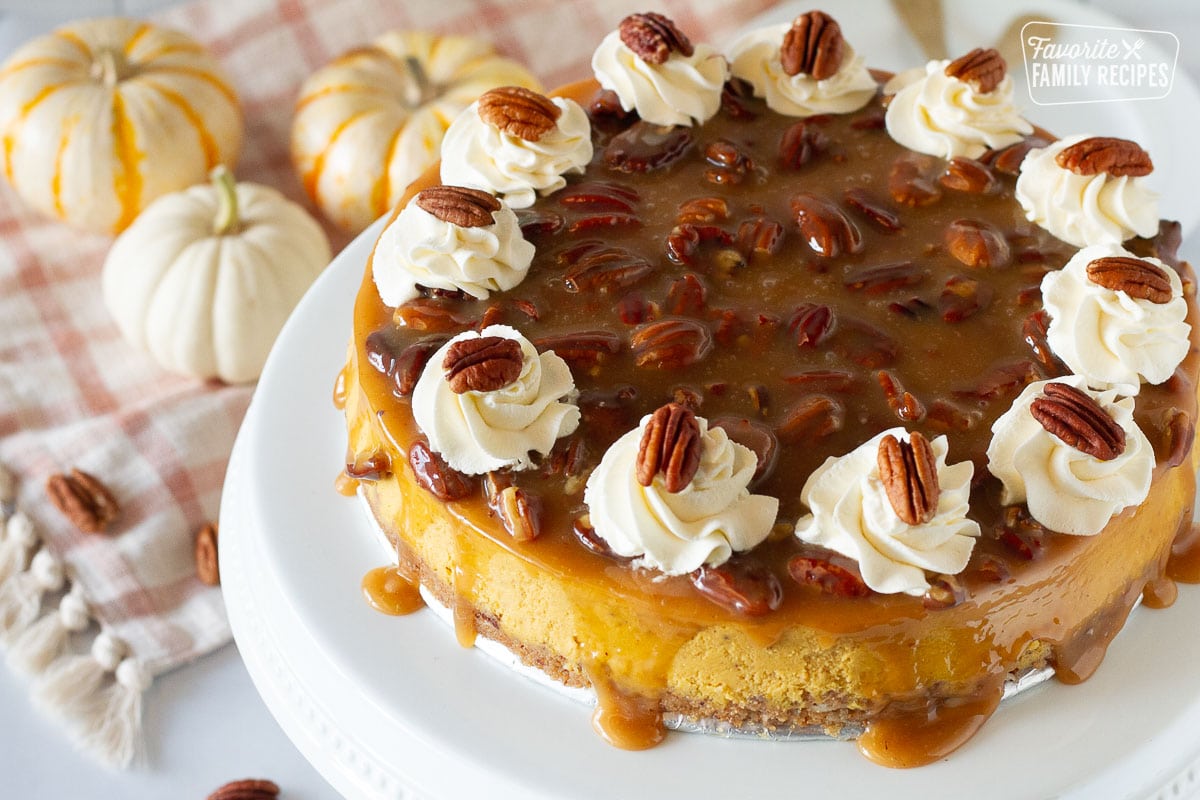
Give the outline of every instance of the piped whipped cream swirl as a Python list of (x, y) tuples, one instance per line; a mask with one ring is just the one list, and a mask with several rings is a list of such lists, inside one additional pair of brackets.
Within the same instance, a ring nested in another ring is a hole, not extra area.
[(1188, 352), (1190, 327), (1186, 320), (1187, 306), (1182, 294), (1182, 283), (1176, 271), (1154, 257), (1141, 259), (1161, 268), (1170, 282), (1172, 298), (1165, 303), (1156, 303), (1099, 285), (1089, 278), (1086, 267), (1094, 260), (1109, 257), (1136, 257), (1117, 244), (1089, 246), (1081, 250), (1060, 270), (1046, 273), (1041, 285), (1044, 304), (1051, 317), (1047, 333), (1048, 344), (1056, 355), (1076, 374), (1084, 377), (1092, 388), (1118, 388), (1121, 394), (1137, 395), (1142, 382), (1157, 384), (1169, 379)]
[(603, 88), (615, 92), (624, 110), (637, 112), (641, 119), (653, 124), (668, 126), (703, 123), (715, 115), (720, 106), (721, 93), (728, 76), (728, 66), (723, 56), (708, 44), (694, 43), (691, 57), (673, 51), (663, 64), (649, 64), (622, 42), (618, 31), (613, 31), (605, 37), (593, 55), (592, 66), (596, 78)]
[(639, 427), (622, 436), (607, 451), (587, 481), (584, 496), (594, 531), (619, 555), (636, 558), (635, 565), (674, 575), (687, 573), (705, 565), (715, 566), (727, 561), (733, 552), (749, 550), (766, 539), (777, 517), (778, 499), (748, 492), (747, 487), (756, 470), (757, 458), (751, 450), (729, 439), (722, 428), (709, 428), (705, 419), (697, 418), (701, 434), (701, 462), (690, 483), (677, 493), (667, 492), (661, 472), (645, 487), (636, 478), (636, 463), (643, 431), (651, 416), (643, 417)]
[(1092, 137), (1084, 135), (1062, 139), (1044, 148), (1032, 150), (1024, 157), (1014, 193), (1027, 218), (1058, 238), (1077, 247), (1099, 244), (1118, 244), (1136, 235), (1147, 237), (1155, 235), (1159, 222), (1157, 195), (1146, 187), (1143, 178), (1131, 176), (1113, 177), (1103, 172), (1092, 175), (1080, 175), (1059, 165), (1055, 159), (1064, 149)]
[(874, 97), (878, 86), (865, 64), (863, 57), (846, 44), (842, 64), (835, 74), (823, 80), (817, 80), (806, 74), (787, 75), (779, 56), (781, 43), (791, 24), (785, 23), (750, 31), (734, 42), (729, 51), (730, 68), (733, 75), (750, 83), (756, 96), (764, 98), (769, 108), (783, 115), (802, 117), (828, 113), (848, 113), (863, 107)]
[[(577, 394), (571, 373), (564, 360), (551, 351), (539, 354), (533, 344), (512, 327), (492, 324), (479, 332), (467, 331), (452, 338), (429, 359), (413, 391), (412, 404), (414, 419), (434, 450), (453, 468), (465, 474), (480, 474), (507, 467), (522, 470), (534, 466), (530, 452), (548, 453), (558, 438), (572, 433), (579, 425), (580, 411), (573, 402)], [(485, 392), (471, 390), (457, 395), (445, 378), (443, 363), (452, 344), (467, 338), (498, 336), (516, 340), (521, 346), (523, 362), (519, 376), (511, 383), (497, 390)]]
[(949, 60), (934, 60), (925, 66), (899, 73), (884, 86), (884, 94), (894, 94), (885, 113), (886, 128), (893, 140), (909, 149), (943, 158), (962, 157), (977, 158), (990, 148), (999, 148), (1014, 144), (1033, 131), (1033, 126), (1021, 117), (1013, 103), (1013, 87), (1011, 76), (1006, 75), (991, 92), (979, 92), (971, 83), (944, 74)]
[(1040, 381), (1028, 385), (1007, 412), (997, 419), (992, 428), (993, 437), (987, 452), (989, 471), (1003, 483), (1001, 501), (1006, 504), (1026, 503), (1032, 518), (1050, 530), (1077, 535), (1094, 535), (1105, 527), (1113, 515), (1127, 507), (1141, 503), (1148, 494), (1155, 459), (1151, 445), (1133, 419), (1134, 399), (1129, 397), (1118, 398), (1116, 390), (1090, 391), (1083, 377), (1072, 375), (1053, 380), (1074, 386), (1092, 397), (1125, 432), (1125, 450), (1114, 459), (1103, 461), (1073, 447), (1045, 429), (1030, 411), (1030, 406), (1050, 381)]
[(945, 435), (931, 440), (940, 488), (936, 512), (929, 522), (910, 525), (902, 520), (891, 505), (878, 468), (879, 443), (888, 434), (906, 442), (909, 434), (901, 427), (882, 432), (844, 456), (831, 456), (808, 477), (800, 496), (811, 513), (797, 521), (795, 535), (803, 541), (833, 550), (857, 561), (865, 584), (877, 593), (923, 595), (929, 588), (926, 571), (953, 575), (964, 570), (980, 531), (978, 523), (968, 518), (970, 487), (974, 466), (970, 461), (947, 465), (948, 444)]
[(396, 307), (419, 296), (418, 285), (451, 291), (461, 290), (479, 299), (487, 298), (491, 292), (511, 289), (523, 280), (531, 264), (535, 247), (524, 239), (514, 212), (505, 205), (493, 214), (494, 224), (477, 227), (463, 227), (440, 219), (410, 201), (381, 234), (372, 256), (372, 275), (381, 298), (386, 305)]
[(562, 188), (566, 182), (562, 176), (583, 171), (593, 156), (590, 121), (579, 103), (565, 98), (548, 98), (561, 112), (553, 128), (533, 142), (500, 130), (480, 117), (478, 100), (467, 108), (451, 123), (442, 142), (440, 176), (444, 183), (480, 188), (498, 195), (512, 208), (527, 208), (533, 204), (538, 193), (545, 195)]

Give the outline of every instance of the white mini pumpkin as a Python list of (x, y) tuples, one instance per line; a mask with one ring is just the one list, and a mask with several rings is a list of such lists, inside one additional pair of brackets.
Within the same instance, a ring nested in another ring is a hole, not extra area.
[(257, 379), (275, 338), (301, 296), (330, 260), (330, 248), (323, 230), (305, 210), (270, 187), (249, 183), (236, 184), (225, 168), (217, 168), (210, 183), (165, 196), (150, 205), (114, 243), (102, 268), (103, 299), (125, 338), (172, 371), (234, 383)]
[(212, 167), (235, 162), (242, 142), (242, 118), (238, 98), (216, 63), (200, 44), (183, 34), (130, 18), (106, 18), (76, 22), (24, 44), (0, 67), (0, 168), (23, 201), (37, 210), (87, 230), (115, 233), (123, 229), (155, 198), (202, 181)]
[(310, 197), (326, 217), (345, 230), (357, 233), (396, 204), (409, 184), (436, 160), (445, 131), (456, 116), (487, 90), (504, 85), (517, 85), (536, 90), (542, 88), (534, 76), (520, 64), (496, 55), (488, 43), (472, 38), (408, 31), (389, 31), (368, 46), (349, 51), (311, 75), (301, 89), (293, 122), (291, 144), (292, 160)]

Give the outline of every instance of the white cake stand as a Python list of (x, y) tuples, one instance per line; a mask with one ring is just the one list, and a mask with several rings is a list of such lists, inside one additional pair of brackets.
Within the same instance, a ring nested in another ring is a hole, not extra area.
[(1193, 761), (1200, 746), (1200, 587), (1182, 587), (1177, 604), (1164, 612), (1138, 608), (1095, 677), (1081, 686), (1044, 685), (1006, 702), (976, 738), (944, 762), (905, 772), (872, 765), (846, 742), (769, 742), (676, 733), (654, 750), (633, 753), (612, 749), (590, 730), (588, 708), (510, 672), (479, 652), (458, 647), (452, 632), (428, 610), (397, 619), (370, 610), (359, 592), (360, 577), (386, 559), (357, 501), (337, 495), (332, 485), (346, 454), (344, 426), (331, 401), (333, 381), (345, 358), (351, 307), (377, 226), (352, 243), (324, 274), (286, 326), (264, 372), (231, 459), (221, 510), (221, 574), (233, 632), (249, 672), (273, 715), (313, 766), (348, 799), (598, 800), (679, 797), (745, 798), (775, 796), (929, 799), (957, 786), (975, 800), (1034, 798), (1185, 798), (1200, 785)]

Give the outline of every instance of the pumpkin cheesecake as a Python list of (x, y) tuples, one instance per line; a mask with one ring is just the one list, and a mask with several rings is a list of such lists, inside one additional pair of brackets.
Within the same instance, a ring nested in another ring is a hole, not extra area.
[(344, 490), (356, 489), (397, 552), (397, 565), (364, 583), (377, 604), (412, 610), (417, 584), (451, 610), (460, 643), (489, 637), (557, 682), (595, 690), (595, 728), (619, 747), (648, 747), (663, 738), (664, 720), (759, 733), (813, 731), (854, 739), (872, 760), (905, 767), (938, 759), (966, 741), (998, 705), (1008, 682), (1044, 666), (1068, 684), (1088, 678), (1137, 601), (1169, 606), (1176, 579), (1196, 580), (1192, 519), (1197, 369), (1195, 275), (1177, 256), (1179, 225), (1160, 221), (1144, 179), (1154, 165), (1137, 143), (1095, 135), (1056, 140), (1019, 116), (1002, 58), (983, 49), (891, 77), (870, 70), (830, 16), (812, 11), (785, 25), (750, 32), (722, 55), (657, 14), (632, 14), (597, 47), (594, 78), (546, 96), (513, 86), (488, 92), (449, 126), (438, 167), (413, 183), (375, 245), (355, 305), (353, 343), (337, 390), (350, 428)]

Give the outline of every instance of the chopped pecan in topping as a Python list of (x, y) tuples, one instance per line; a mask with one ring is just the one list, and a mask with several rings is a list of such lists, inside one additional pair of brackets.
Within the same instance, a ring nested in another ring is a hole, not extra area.
[(687, 366), (705, 358), (713, 347), (712, 334), (706, 325), (691, 319), (667, 317), (639, 327), (631, 334), (630, 341), (637, 366), (670, 369), (675, 369)]
[(829, 138), (810, 119), (797, 121), (785, 131), (780, 141), (779, 150), (779, 159), (782, 166), (789, 169), (797, 169), (805, 165), (824, 152), (829, 146)]
[(614, 333), (602, 330), (591, 330), (551, 335), (538, 338), (533, 342), (540, 352), (551, 350), (565, 361), (574, 366), (587, 368), (595, 366), (610, 356), (620, 351), (622, 343), (621, 337)]
[(1004, 78), (1006, 73), (1006, 62), (995, 48), (976, 48), (966, 54), (954, 60), (944, 68), (944, 75), (955, 78), (972, 85), (978, 93), (991, 93)]
[(862, 579), (857, 563), (850, 559), (830, 552), (828, 559), (805, 555), (794, 555), (788, 562), (788, 572), (798, 584), (815, 588), (826, 594), (842, 597), (864, 597), (870, 594), (870, 590)]
[(746, 556), (736, 556), (717, 566), (705, 565), (689, 574), (692, 583), (698, 591), (711, 601), (736, 613), (753, 617), (762, 616), (778, 608), (783, 601), (783, 589), (779, 580), (766, 565)]
[(1091, 137), (1066, 148), (1056, 154), (1055, 161), (1059, 166), (1076, 174), (1085, 176), (1105, 173), (1112, 177), (1149, 175), (1153, 169), (1153, 164), (1148, 153), (1133, 141), (1111, 137)]
[(1086, 265), (1086, 274), (1092, 282), (1114, 291), (1123, 291), (1131, 297), (1147, 300), (1156, 304), (1164, 304), (1170, 301), (1172, 294), (1169, 278), (1166, 272), (1156, 265), (1142, 259), (1122, 256), (1097, 258)]
[(447, 502), (462, 499), (474, 493), (476, 486), (476, 480), (454, 469), (421, 438), (410, 444), (408, 459), (417, 483), (440, 500)]
[(502, 132), (530, 142), (539, 141), (545, 134), (554, 129), (563, 110), (545, 96), (523, 87), (505, 86), (490, 90), (479, 97), (477, 111), (480, 119)]
[(928, 523), (936, 514), (940, 491), (936, 465), (936, 458), (929, 442), (920, 432), (911, 432), (908, 441), (901, 441), (891, 435), (885, 436), (880, 442), (877, 454), (877, 462), (880, 478), (891, 506), (901, 520), (910, 525)]
[(792, 76), (803, 73), (817, 80), (824, 80), (836, 74), (842, 63), (845, 52), (845, 42), (839, 25), (835, 19), (823, 12), (814, 10), (798, 16), (785, 34), (780, 51), (781, 63), (786, 74)]
[(1084, 453), (1103, 461), (1112, 460), (1123, 453), (1126, 445), (1125, 431), (1095, 399), (1079, 389), (1063, 383), (1050, 383), (1045, 386), (1042, 395), (1034, 399), (1030, 407), (1030, 413), (1047, 431), (1065, 443)]
[(667, 167), (685, 155), (693, 144), (694, 134), (690, 127), (680, 126), (659, 126), (639, 119), (623, 131), (612, 137), (604, 148), (603, 157), (606, 166), (614, 170), (627, 173), (647, 172)]
[(485, 191), (459, 186), (443, 186), (439, 185), (428, 188), (420, 192), (414, 200), (417, 206), (443, 221), (463, 228), (488, 226), (494, 223), (493, 213), (501, 209), (501, 203), (497, 198)]
[(527, 542), (537, 538), (541, 532), (541, 502), (539, 497), (518, 486), (509, 485), (499, 489), (497, 493), (489, 501), (499, 517), (504, 528), (516, 541)]
[(944, 233), (944, 242), (951, 255), (966, 266), (978, 268), (991, 268), (1007, 266), (1011, 261), (1011, 248), (999, 229), (987, 222), (973, 219), (956, 219), (948, 225)]
[(799, 401), (785, 412), (784, 419), (776, 431), (779, 439), (790, 444), (809, 445), (843, 428), (845, 413), (845, 407), (841, 402), (825, 395), (818, 394), (809, 396)]
[(618, 31), (621, 42), (647, 64), (661, 64), (666, 62), (673, 51), (689, 58), (695, 50), (689, 40), (675, 25), (669, 18), (656, 12), (632, 14), (623, 19), (619, 25)]
[(692, 410), (678, 403), (670, 403), (658, 408), (647, 422), (640, 441), (636, 462), (636, 478), (641, 485), (648, 487), (659, 472), (664, 473), (664, 486), (669, 493), (681, 492), (691, 481), (698, 469), (701, 459), (701, 434), (698, 422)]
[(47, 478), (45, 489), (52, 504), (83, 533), (103, 533), (120, 513), (120, 507), (115, 497), (105, 484), (92, 475), (73, 467), (68, 474), (56, 473)]
[(825, 197), (805, 192), (792, 196), (791, 207), (803, 239), (816, 254), (829, 258), (834, 258), (859, 252), (863, 246), (862, 235), (858, 228), (835, 202)]
[(442, 364), (450, 389), (457, 394), (473, 391), (487, 392), (501, 389), (519, 378), (524, 361), (520, 343), (513, 339), (496, 336), (460, 339), (450, 345)]
[(992, 192), (999, 186), (999, 182), (988, 165), (976, 160), (959, 156), (950, 159), (938, 180), (943, 187), (956, 191), (973, 194), (984, 194)]

